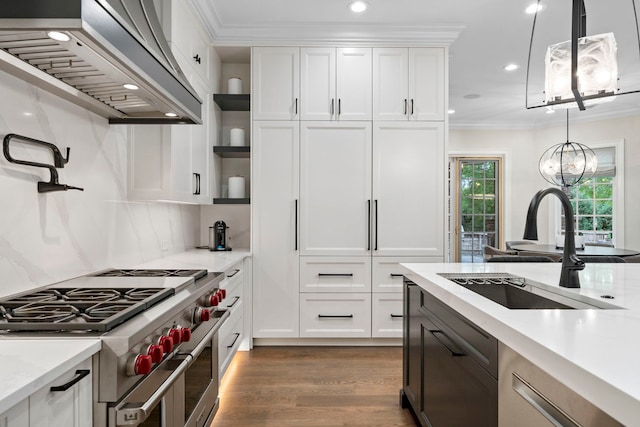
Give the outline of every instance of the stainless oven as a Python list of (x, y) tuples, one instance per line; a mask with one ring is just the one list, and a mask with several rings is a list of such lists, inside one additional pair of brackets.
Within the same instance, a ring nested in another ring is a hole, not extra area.
[(108, 423), (109, 427), (124, 426), (161, 427), (200, 427), (209, 425), (218, 408), (218, 331), (223, 322), (230, 313), (220, 310), (213, 313), (218, 319), (210, 328), (209, 322), (201, 324), (193, 330), (191, 340), (183, 344), (173, 357), (165, 361), (126, 395), (114, 406), (109, 408)]

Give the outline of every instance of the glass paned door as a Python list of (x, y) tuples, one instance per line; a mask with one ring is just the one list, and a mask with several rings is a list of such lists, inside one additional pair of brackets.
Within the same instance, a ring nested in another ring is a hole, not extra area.
[(500, 159), (483, 159), (459, 158), (456, 161), (457, 169), (457, 215), (456, 232), (457, 236), (456, 249), (456, 262), (483, 262), (483, 249), (485, 245), (496, 246), (500, 243), (500, 179), (501, 163)]

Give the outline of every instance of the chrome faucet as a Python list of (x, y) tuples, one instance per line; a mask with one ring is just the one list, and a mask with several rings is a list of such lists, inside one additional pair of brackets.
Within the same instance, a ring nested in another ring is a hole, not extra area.
[(537, 240), (537, 213), (540, 202), (547, 194), (554, 194), (560, 199), (565, 217), (565, 233), (561, 275), (559, 284), (561, 287), (576, 288), (580, 288), (580, 284), (578, 272), (584, 269), (585, 263), (576, 255), (575, 240), (574, 213), (569, 198), (564, 192), (556, 188), (549, 188), (539, 191), (535, 194), (530, 203), (527, 215), (524, 234), (523, 238), (527, 240)]

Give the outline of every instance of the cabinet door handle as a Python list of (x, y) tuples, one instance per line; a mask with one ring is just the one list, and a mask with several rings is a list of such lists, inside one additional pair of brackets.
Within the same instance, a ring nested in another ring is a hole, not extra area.
[(374, 200), (374, 214), (375, 218), (374, 225), (375, 231), (374, 250), (377, 251), (378, 249), (378, 199)]
[(403, 274), (391, 273), (390, 276), (393, 277), (403, 277)]
[(299, 114), (298, 113), (298, 98), (295, 98), (295, 115)]
[(294, 241), (295, 251), (299, 250), (298, 249), (298, 199), (295, 199), (295, 211), (294, 216), (295, 214), (294, 229)]
[(68, 382), (62, 385), (58, 386), (54, 386), (50, 387), (50, 391), (53, 392), (66, 391), (85, 377), (90, 374), (90, 370), (86, 369), (76, 370), (75, 373), (76, 376)]
[(240, 270), (238, 269), (234, 269), (234, 272), (228, 275), (227, 274), (227, 278), (231, 278), (235, 276)]
[(399, 314), (401, 315), (395, 314), (390, 314), (391, 318), (403, 318), (403, 315)]
[(193, 58), (196, 63), (201, 64), (201, 59), (199, 55), (197, 53)]
[(334, 105), (335, 99), (333, 98), (331, 99), (330, 116), (333, 117), (334, 113)]
[(193, 195), (199, 195), (200, 193), (200, 174), (198, 173), (193, 173), (193, 174), (195, 181), (195, 190), (193, 193)]
[(371, 251), (371, 200), (367, 200), (367, 251)]
[(240, 298), (239, 296), (235, 296), (234, 299), (233, 303), (232, 303), (228, 305), (227, 306), (228, 309), (230, 309), (234, 307), (236, 303), (240, 300)]
[(353, 314), (341, 315), (328, 315), (318, 314), (318, 318), (352, 318), (354, 317)]
[(339, 97), (338, 102), (338, 116), (342, 115), (341, 114), (341, 100)]
[(407, 113), (407, 99), (404, 99), (404, 115), (408, 114)]
[(439, 330), (429, 330), (430, 333), (450, 352), (452, 357), (462, 357), (467, 355), (460, 350), (456, 348), (456, 346), (453, 342), (443, 331)]
[(318, 273), (318, 277), (352, 277), (355, 275), (352, 273)]
[(230, 345), (227, 345), (227, 348), (233, 348), (233, 347), (238, 339), (240, 335), (240, 333), (234, 333), (235, 337), (233, 341)]
[(411, 115), (414, 115), (414, 99), (411, 99)]
[(516, 373), (512, 372), (512, 388), (519, 394), (530, 404), (536, 409), (555, 426), (570, 427), (579, 427), (580, 425), (561, 409), (537, 390)]

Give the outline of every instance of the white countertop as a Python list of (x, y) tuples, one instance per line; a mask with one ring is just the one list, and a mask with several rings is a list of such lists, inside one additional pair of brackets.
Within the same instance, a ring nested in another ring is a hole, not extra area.
[[(101, 347), (100, 338), (52, 338), (34, 339), (21, 337), (15, 338), (5, 335), (0, 337), (0, 407), (0, 414), (6, 411), (79, 363), (99, 351)], [(194, 249), (131, 267), (136, 268), (189, 269), (206, 269), (212, 272), (223, 272), (239, 261), (250, 255), (249, 251), (214, 252), (209, 250)], [(129, 266), (117, 266), (118, 269)]]
[(137, 268), (158, 268), (169, 269), (173, 268), (178, 269), (206, 269), (211, 272), (223, 272), (239, 261), (250, 255), (249, 250), (237, 250), (220, 252), (212, 251), (205, 249), (191, 249), (191, 250), (161, 258), (132, 267)]
[(0, 381), (2, 385), (0, 389), (0, 415), (72, 368), (79, 363), (90, 357), (101, 349), (101, 342), (98, 338), (88, 339), (19, 339), (1, 338), (0, 343)]
[[(559, 288), (560, 263), (550, 263), (428, 264), (420, 264), (402, 264), (407, 277), (511, 348), (516, 351), (622, 423), (627, 426), (640, 425), (640, 264), (588, 264), (580, 274), (581, 289)], [(462, 273), (496, 272), (508, 272), (548, 285), (556, 292), (580, 298), (590, 298), (619, 306), (625, 309), (549, 310), (511, 310), (437, 275), (437, 273)], [(611, 295), (615, 299), (600, 299), (604, 294)]]

